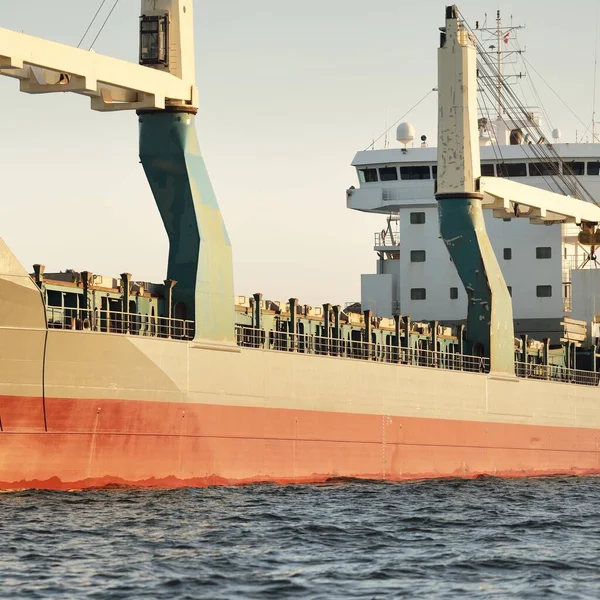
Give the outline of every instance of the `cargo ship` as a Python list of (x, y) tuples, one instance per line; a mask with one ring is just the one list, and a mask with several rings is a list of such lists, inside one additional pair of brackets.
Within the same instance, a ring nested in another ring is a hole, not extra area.
[[(72, 92), (90, 97), (92, 110), (136, 110), (140, 127), (140, 158), (169, 238), (167, 278), (159, 283), (137, 281), (127, 272), (112, 278), (88, 272), (47, 273), (40, 263), (29, 274), (4, 242), (0, 242), (0, 489), (77, 489), (111, 485), (180, 487), (260, 482), (297, 483), (352, 478), (397, 481), (431, 477), (523, 476), (600, 473), (600, 391), (593, 323), (564, 316), (562, 342), (553, 344), (550, 335), (535, 343), (524, 332), (516, 339), (510, 293), (488, 235), (483, 209), (499, 219), (574, 226), (580, 241), (595, 249), (600, 208), (580, 189), (567, 196), (502, 177), (481, 176), (480, 149), (481, 125), (476, 113), (476, 40), (454, 5), (447, 8), (439, 48), (439, 122), (435, 188), (440, 233), (467, 300), (466, 318), (451, 323), (411, 318), (392, 302), (388, 316), (380, 309), (303, 305), (295, 298), (273, 303), (256, 294), (250, 297), (233, 296), (231, 245), (199, 148), (193, 121), (198, 108), (193, 56), (193, 6), (191, 0), (142, 0), (139, 66), (0, 28), (0, 74), (18, 79), (21, 91), (32, 93)], [(401, 249), (384, 247), (380, 259), (393, 261)], [(348, 203), (360, 200), (361, 188), (348, 190)], [(540, 142), (538, 158), (548, 149)]]

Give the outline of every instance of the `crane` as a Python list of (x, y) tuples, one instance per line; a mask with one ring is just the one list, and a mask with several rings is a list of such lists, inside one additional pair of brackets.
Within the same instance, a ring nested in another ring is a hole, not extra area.
[(193, 320), (195, 324), (194, 339), (200, 342), (229, 345), (233, 342), (234, 328), (233, 275), (231, 245), (199, 146), (195, 126), (195, 117), (198, 107), (198, 93), (195, 82), (193, 0), (142, 0), (139, 27), (140, 52), (137, 64), (5, 29), (0, 28), (0, 74), (19, 80), (20, 91), (31, 94), (69, 92), (89, 97), (91, 109), (102, 112), (135, 110), (139, 120), (139, 155), (169, 238), (169, 252), (165, 290), (165, 316)]
[(496, 217), (526, 217), (535, 223), (557, 220), (573, 222), (594, 228), (600, 223), (600, 207), (589, 202), (543, 190), (505, 179), (481, 176), (477, 113), (477, 77), (475, 40), (459, 18), (457, 6), (446, 6), (445, 25), (441, 30), (438, 63), (438, 173), (436, 194), (441, 234), (468, 295), (467, 327), (468, 345), (472, 353), (490, 356), (491, 372), (504, 376), (514, 376), (514, 330), (511, 298), (488, 236), (483, 215), (483, 208), (492, 209)]

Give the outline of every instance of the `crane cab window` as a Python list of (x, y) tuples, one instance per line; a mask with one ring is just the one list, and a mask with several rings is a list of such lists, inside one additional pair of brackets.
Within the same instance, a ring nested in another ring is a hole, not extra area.
[(377, 182), (378, 180), (377, 169), (373, 168), (364, 168), (358, 169), (359, 181), (363, 183)]
[(140, 53), (139, 62), (143, 65), (168, 65), (168, 44), (167, 33), (168, 29), (167, 16), (142, 16), (140, 20)]
[(380, 167), (379, 170), (380, 181), (394, 181), (398, 179), (397, 167)]
[(404, 180), (419, 180), (430, 179), (430, 169), (429, 165), (425, 166), (412, 166), (400, 167), (401, 179)]

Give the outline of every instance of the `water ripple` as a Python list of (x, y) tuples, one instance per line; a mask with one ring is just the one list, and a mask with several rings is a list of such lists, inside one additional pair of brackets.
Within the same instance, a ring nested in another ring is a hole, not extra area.
[(561, 477), (524, 480), (487, 479), (428, 481), (397, 484), (339, 480), (311, 486), (276, 486), (268, 484), (243, 487), (176, 490), (107, 489), (82, 492), (17, 492), (0, 495), (0, 598), (167, 598), (171, 599), (222, 598), (509, 598), (597, 598), (600, 587), (600, 517), (597, 512), (600, 478)]

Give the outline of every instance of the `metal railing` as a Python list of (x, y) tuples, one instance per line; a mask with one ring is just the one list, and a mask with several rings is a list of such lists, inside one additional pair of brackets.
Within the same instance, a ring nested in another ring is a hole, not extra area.
[(148, 337), (157, 337), (190, 340), (194, 338), (194, 321), (154, 316), (145, 314), (120, 312), (116, 311), (60, 307), (46, 307), (48, 328), (53, 329), (89, 331), (136, 335)]
[(546, 365), (533, 363), (515, 362), (515, 372), (517, 377), (541, 380), (546, 380), (583, 385), (598, 386), (600, 379), (600, 375), (598, 372), (567, 368), (559, 365)]
[(374, 232), (374, 247), (389, 247), (398, 250), (400, 245), (400, 231), (393, 231), (390, 235), (390, 231), (384, 231), (380, 232)]
[[(392, 364), (400, 364), (476, 373), (490, 373), (490, 358), (449, 352), (432, 351), (427, 349), (398, 347), (388, 344), (325, 337), (312, 334), (296, 334), (278, 331), (267, 331), (236, 324), (235, 329), (237, 345), (241, 347), (370, 361)], [(188, 340), (194, 338), (194, 321), (104, 310), (94, 310), (62, 307), (46, 307), (48, 328), (53, 329), (91, 331)], [(600, 373), (549, 364), (527, 363), (515, 361), (515, 371), (516, 377), (593, 386), (600, 385)]]
[(446, 352), (441, 352), (415, 348), (406, 348), (385, 344), (325, 337), (309, 334), (295, 334), (287, 332), (271, 331), (236, 325), (236, 340), (238, 345), (243, 347), (285, 352), (290, 352), (396, 364), (403, 364), (451, 370), (485, 373), (489, 372), (489, 358)]

